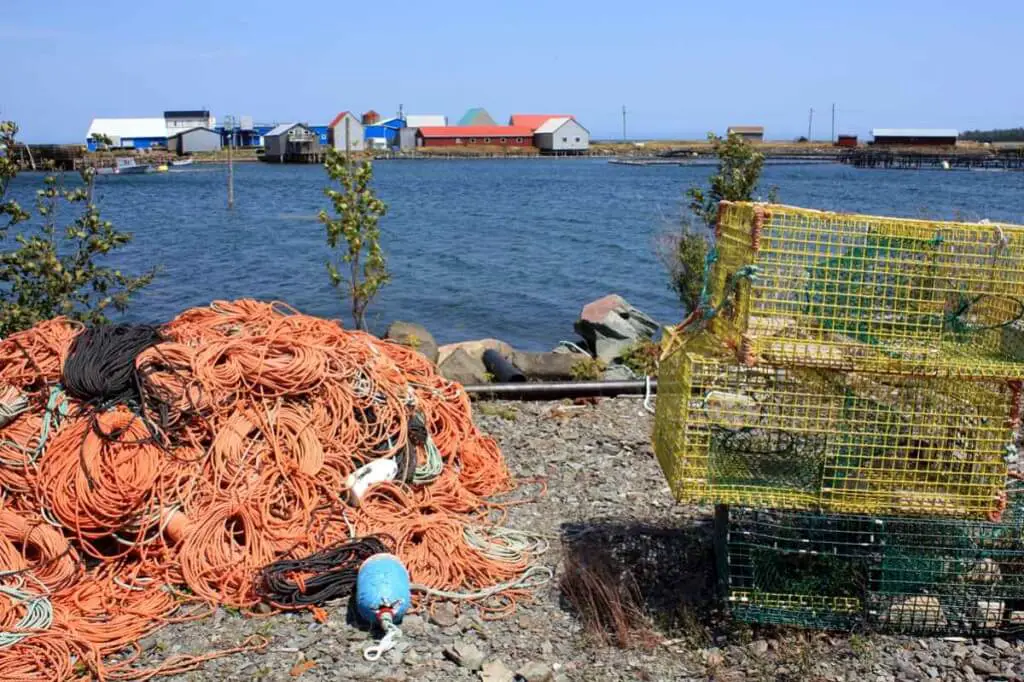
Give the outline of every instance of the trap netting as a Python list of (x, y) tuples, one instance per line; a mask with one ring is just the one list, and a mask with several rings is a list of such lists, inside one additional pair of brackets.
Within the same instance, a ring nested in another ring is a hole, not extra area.
[(741, 621), (835, 629), (862, 629), (920, 633), (966, 633), (983, 634), (1024, 632), (1024, 537), (1018, 509), (998, 523), (944, 519), (920, 519), (718, 507), (716, 515), (716, 547), (720, 580), (731, 613)]
[(1024, 226), (928, 221), (822, 212), (779, 205), (722, 202), (707, 289), (707, 311), (713, 311), (712, 331), (736, 349), (744, 363), (790, 364), (903, 373), (935, 372), (964, 376), (1024, 376)]
[(998, 517), (1004, 505), (1008, 463), (1016, 461), (1015, 441), (1020, 412), (1020, 383), (994, 380), (965, 381), (957, 379), (868, 374), (740, 364), (727, 355), (680, 351), (669, 355), (660, 365), (654, 440), (658, 459), (674, 494), (680, 501), (860, 513), (931, 514), (969, 518)]

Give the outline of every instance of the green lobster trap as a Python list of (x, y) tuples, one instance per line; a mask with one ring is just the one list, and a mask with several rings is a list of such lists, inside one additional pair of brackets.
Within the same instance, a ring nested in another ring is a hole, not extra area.
[(672, 490), (679, 501), (854, 513), (923, 514), (973, 518), (998, 517), (1005, 504), (1004, 491), (1020, 414), (1020, 382), (978, 381), (825, 371), (802, 368), (741, 365), (726, 354), (682, 351), (669, 354), (661, 363), (654, 438), (657, 457)]
[(912, 633), (950, 633), (983, 634), (1024, 632), (1024, 534), (1019, 513), (1012, 513), (999, 523), (942, 519), (916, 519), (722, 507), (716, 512), (716, 552), (721, 586), (733, 617), (747, 622), (833, 629), (865, 629)]
[(1024, 226), (927, 221), (822, 212), (779, 205), (722, 202), (719, 212), (716, 244), (707, 286), (707, 310), (714, 312), (710, 329), (737, 351), (741, 362), (829, 367), (838, 369), (963, 376), (1024, 376)]

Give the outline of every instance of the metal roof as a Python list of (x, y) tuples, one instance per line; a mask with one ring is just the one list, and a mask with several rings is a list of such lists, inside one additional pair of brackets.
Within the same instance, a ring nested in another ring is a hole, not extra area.
[(448, 125), (448, 121), (447, 116), (443, 115), (425, 114), (409, 114), (405, 116), (406, 127), (442, 127)]
[(219, 134), (217, 131), (205, 126), (198, 126), (182, 130), (176, 131), (172, 134), (168, 136), (168, 139), (189, 133), (199, 130), (207, 131), (215, 134)]
[(882, 128), (880, 129), (871, 129), (872, 137), (916, 137), (920, 138), (935, 137), (958, 137), (959, 133), (954, 129), (931, 129), (919, 128), (897, 129)]
[(265, 134), (264, 137), (271, 136), (275, 136), (283, 134), (289, 130), (293, 128), (303, 124), (297, 123), (287, 123), (278, 125)]
[(534, 131), (548, 120), (552, 118), (574, 118), (574, 116), (567, 114), (513, 114), (510, 118), (510, 126), (518, 126), (527, 127)]
[(764, 126), (737, 125), (728, 127), (727, 132), (734, 132), (740, 134), (764, 134)]
[(436, 138), (459, 137), (532, 137), (534, 131), (530, 128), (521, 126), (496, 126), (459, 126), (425, 127), (419, 128), (420, 134), (426, 137)]
[(475, 107), (467, 110), (463, 116), (459, 121), (457, 125), (463, 126), (472, 125), (497, 125), (494, 120), (484, 108), (480, 107)]
[(168, 133), (164, 117), (153, 117), (149, 118), (99, 118), (93, 119), (88, 129), (86, 137), (91, 138), (93, 134), (102, 134), (110, 137), (127, 138), (158, 138), (167, 137)]
[(167, 111), (164, 111), (164, 118), (209, 118), (211, 113), (207, 110), (171, 110)]
[(546, 121), (533, 132), (538, 133), (552, 133), (554, 132), (563, 125), (573, 119), (567, 117), (550, 118)]

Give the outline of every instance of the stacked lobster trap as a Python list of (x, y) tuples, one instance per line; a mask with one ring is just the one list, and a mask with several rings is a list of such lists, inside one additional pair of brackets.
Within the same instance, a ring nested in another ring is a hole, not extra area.
[(1024, 632), (1024, 498), (1017, 459), (1024, 366), (1024, 227), (886, 218), (821, 212), (778, 205), (722, 202), (701, 305), (666, 340), (660, 372), (654, 447), (675, 497), (687, 503), (717, 504), (716, 540), (721, 583), (734, 616), (747, 621), (834, 628), (867, 628), (921, 632)]

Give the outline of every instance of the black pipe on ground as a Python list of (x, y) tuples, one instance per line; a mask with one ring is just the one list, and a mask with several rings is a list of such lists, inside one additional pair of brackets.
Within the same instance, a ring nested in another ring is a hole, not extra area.
[[(647, 381), (641, 380), (568, 382), (518, 383), (500, 383), (463, 386), (467, 393), (481, 399), (504, 400), (557, 400), (567, 398), (592, 397), (612, 397), (620, 395), (644, 395), (647, 390)], [(650, 391), (656, 394), (657, 380), (652, 378), (650, 382)]]
[(484, 351), (482, 360), (487, 371), (494, 376), (497, 381), (501, 383), (526, 383), (526, 377), (522, 372), (496, 350), (492, 349), (488, 349)]

